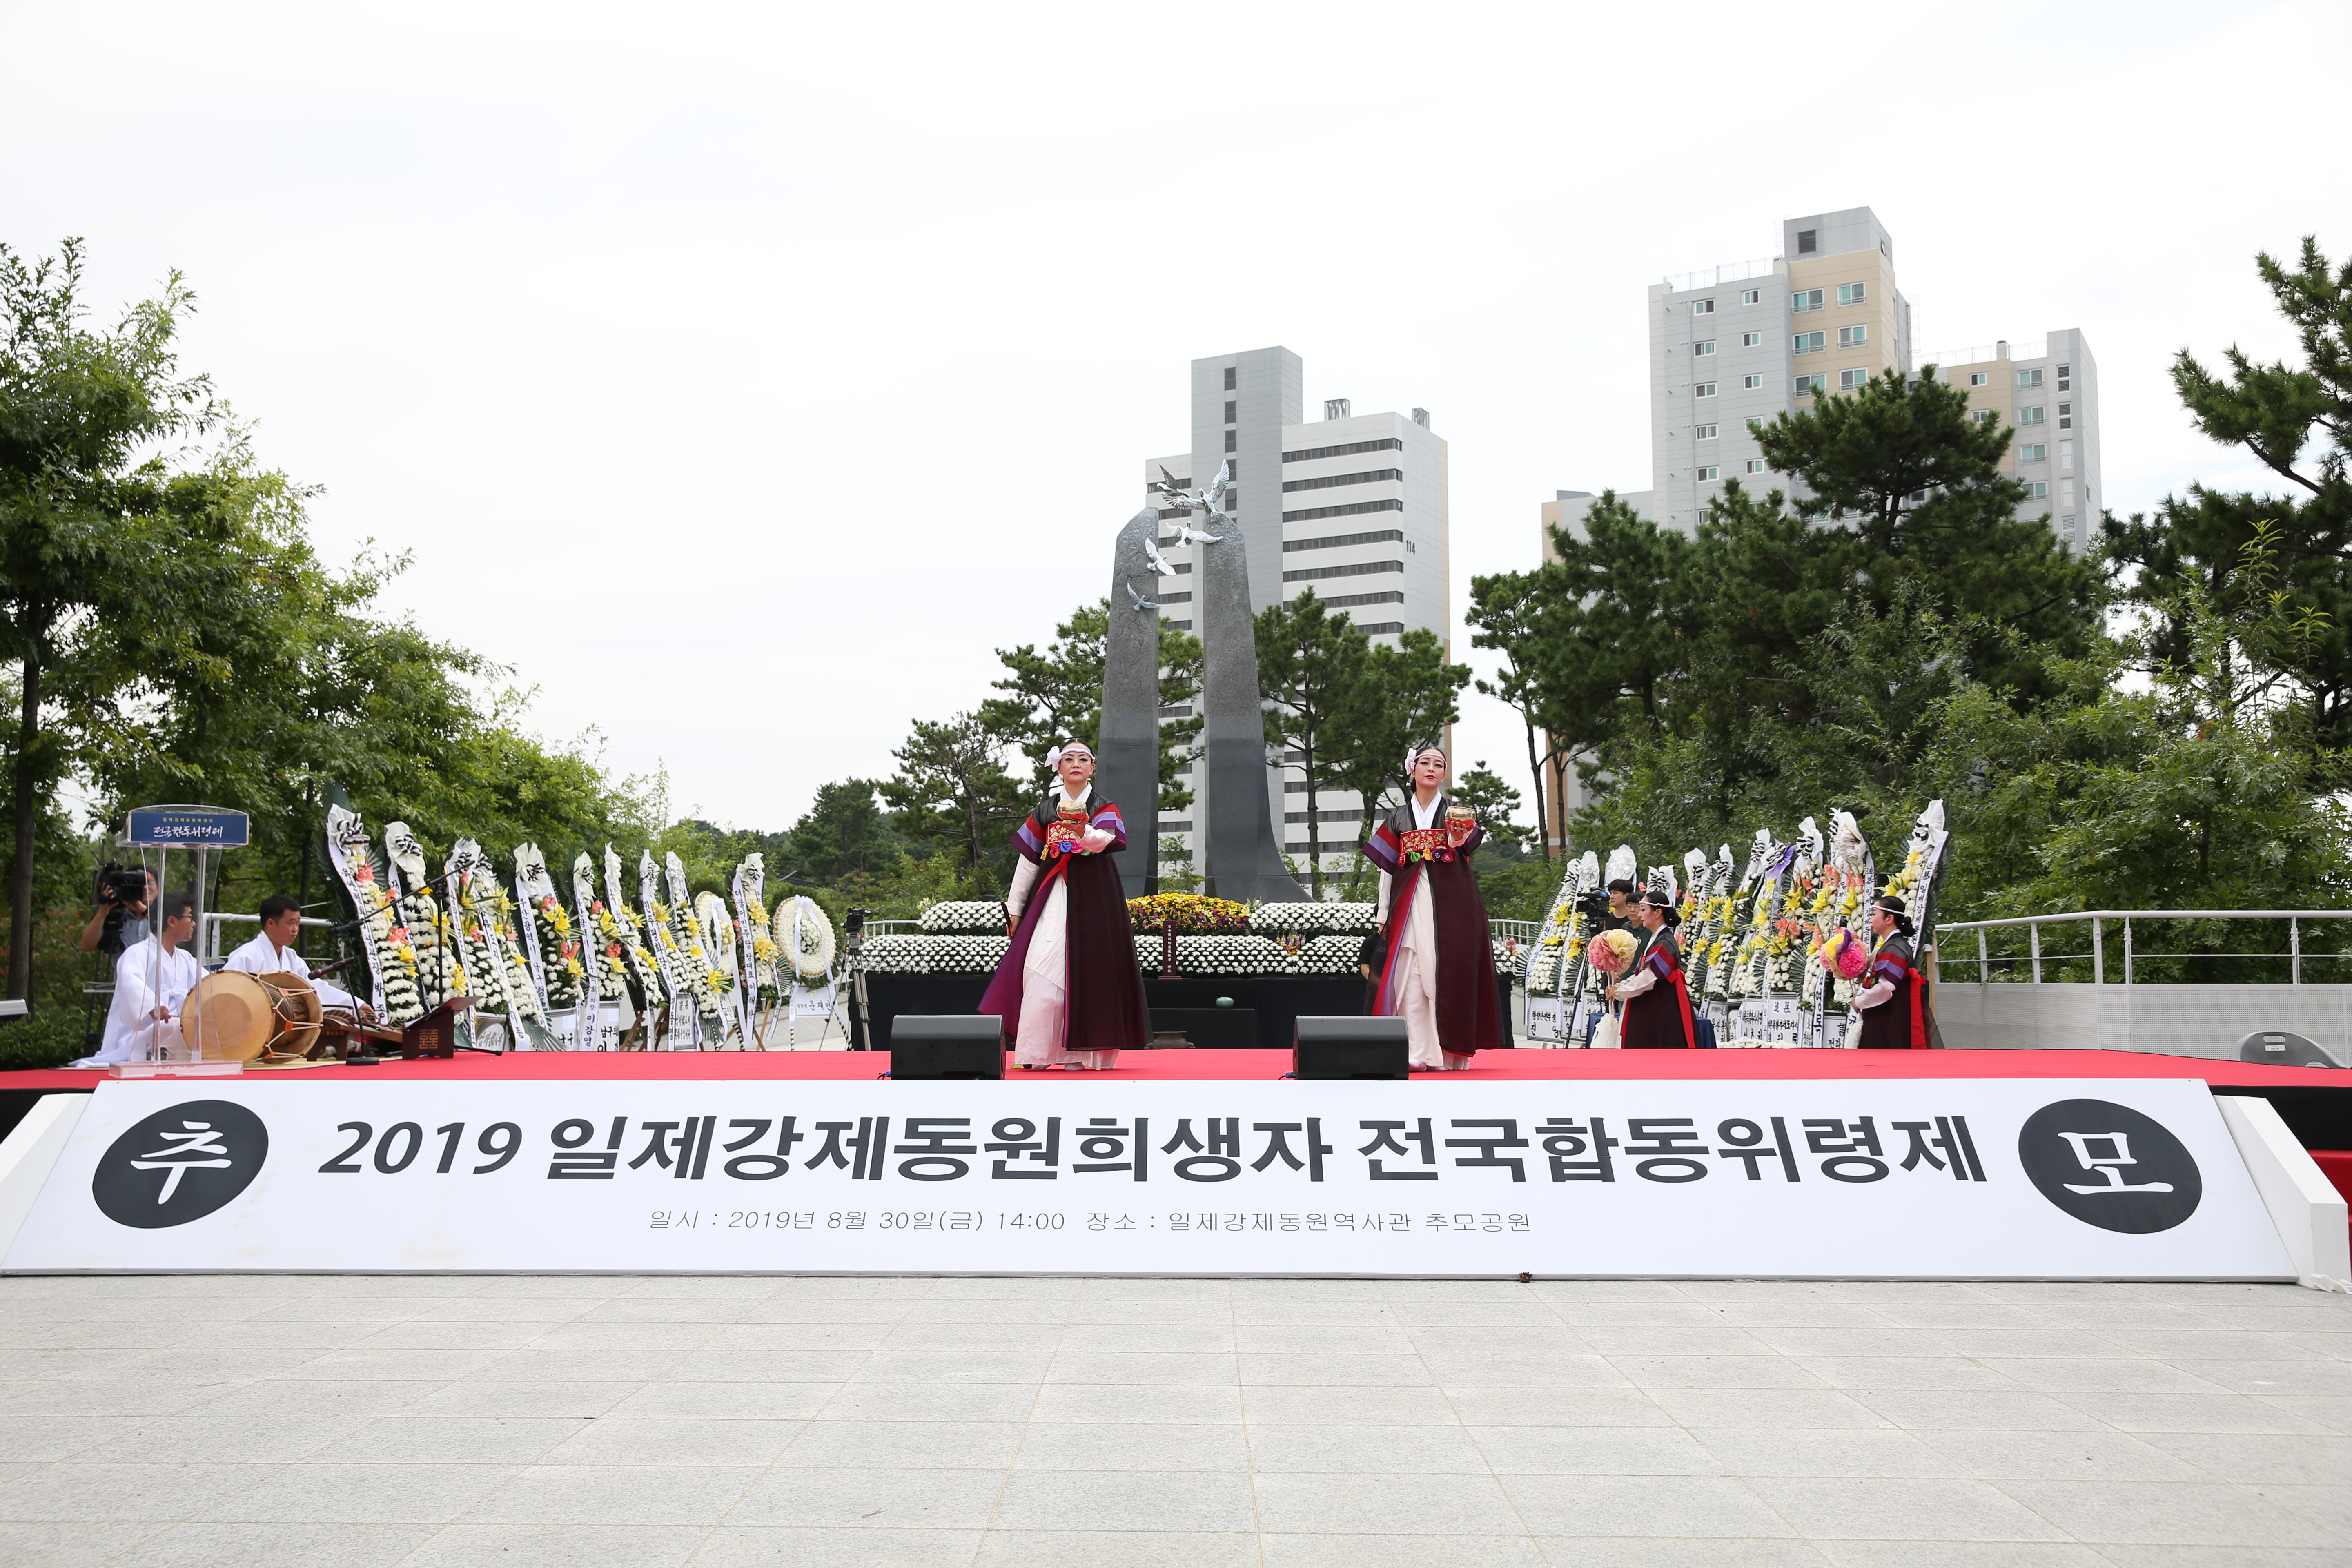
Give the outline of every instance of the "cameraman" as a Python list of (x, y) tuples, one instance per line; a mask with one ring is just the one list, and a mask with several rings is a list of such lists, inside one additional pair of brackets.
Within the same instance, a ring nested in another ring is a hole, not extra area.
[(119, 956), (127, 947), (147, 940), (152, 935), (146, 916), (156, 889), (152, 874), (126, 870), (110, 862), (100, 873), (97, 885), (95, 911), (78, 940), (79, 950), (85, 952), (103, 951)]

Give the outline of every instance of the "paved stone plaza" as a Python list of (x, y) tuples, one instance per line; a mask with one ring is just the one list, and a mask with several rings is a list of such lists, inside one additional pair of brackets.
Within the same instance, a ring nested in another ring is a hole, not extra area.
[(2247, 1286), (855, 1279), (177, 1277), (0, 1279), (6, 1349), (0, 1402), (0, 1563), (10, 1564), (593, 1565), (1282, 1564), (1890, 1565), (2296, 1564), (2352, 1562), (2352, 1298)]

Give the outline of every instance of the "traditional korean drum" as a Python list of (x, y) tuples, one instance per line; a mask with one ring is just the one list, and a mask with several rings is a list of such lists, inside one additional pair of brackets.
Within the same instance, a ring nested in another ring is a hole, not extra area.
[(182, 1037), (198, 1047), (203, 1059), (282, 1063), (300, 1060), (319, 1039), (323, 1012), (316, 991), (307, 979), (289, 972), (253, 974), (224, 970), (202, 977), (183, 1004), (179, 1021)]

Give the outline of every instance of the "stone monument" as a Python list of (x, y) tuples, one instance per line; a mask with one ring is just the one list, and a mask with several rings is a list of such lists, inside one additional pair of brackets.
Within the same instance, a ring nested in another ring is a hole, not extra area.
[(1129, 847), (1118, 858), (1124, 897), (1132, 899), (1157, 889), (1157, 794), (1159, 785), (1160, 618), (1153, 559), (1157, 554), (1158, 510), (1147, 506), (1121, 530), (1117, 539), (1105, 649), (1105, 675), (1097, 770), (1097, 795), (1118, 805), (1128, 831)]

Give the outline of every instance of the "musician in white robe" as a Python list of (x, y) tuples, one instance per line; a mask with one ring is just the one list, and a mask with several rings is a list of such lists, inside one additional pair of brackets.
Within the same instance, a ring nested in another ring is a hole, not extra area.
[(154, 935), (126, 949), (116, 961), (113, 994), (99, 1053), (69, 1064), (78, 1068), (100, 1068), (121, 1063), (154, 1059), (184, 1045), (174, 1016), (201, 973), (196, 959), (186, 948), (195, 932), (194, 900), (190, 894), (167, 894), (161, 902), (162, 921)]
[(322, 1006), (346, 1008), (372, 1018), (373, 1014), (349, 994), (328, 982), (311, 977), (307, 962), (295, 947), (300, 922), (299, 906), (290, 898), (278, 894), (264, 900), (259, 909), (261, 933), (232, 952), (225, 963), (227, 970), (254, 974), (290, 973), (310, 982)]

